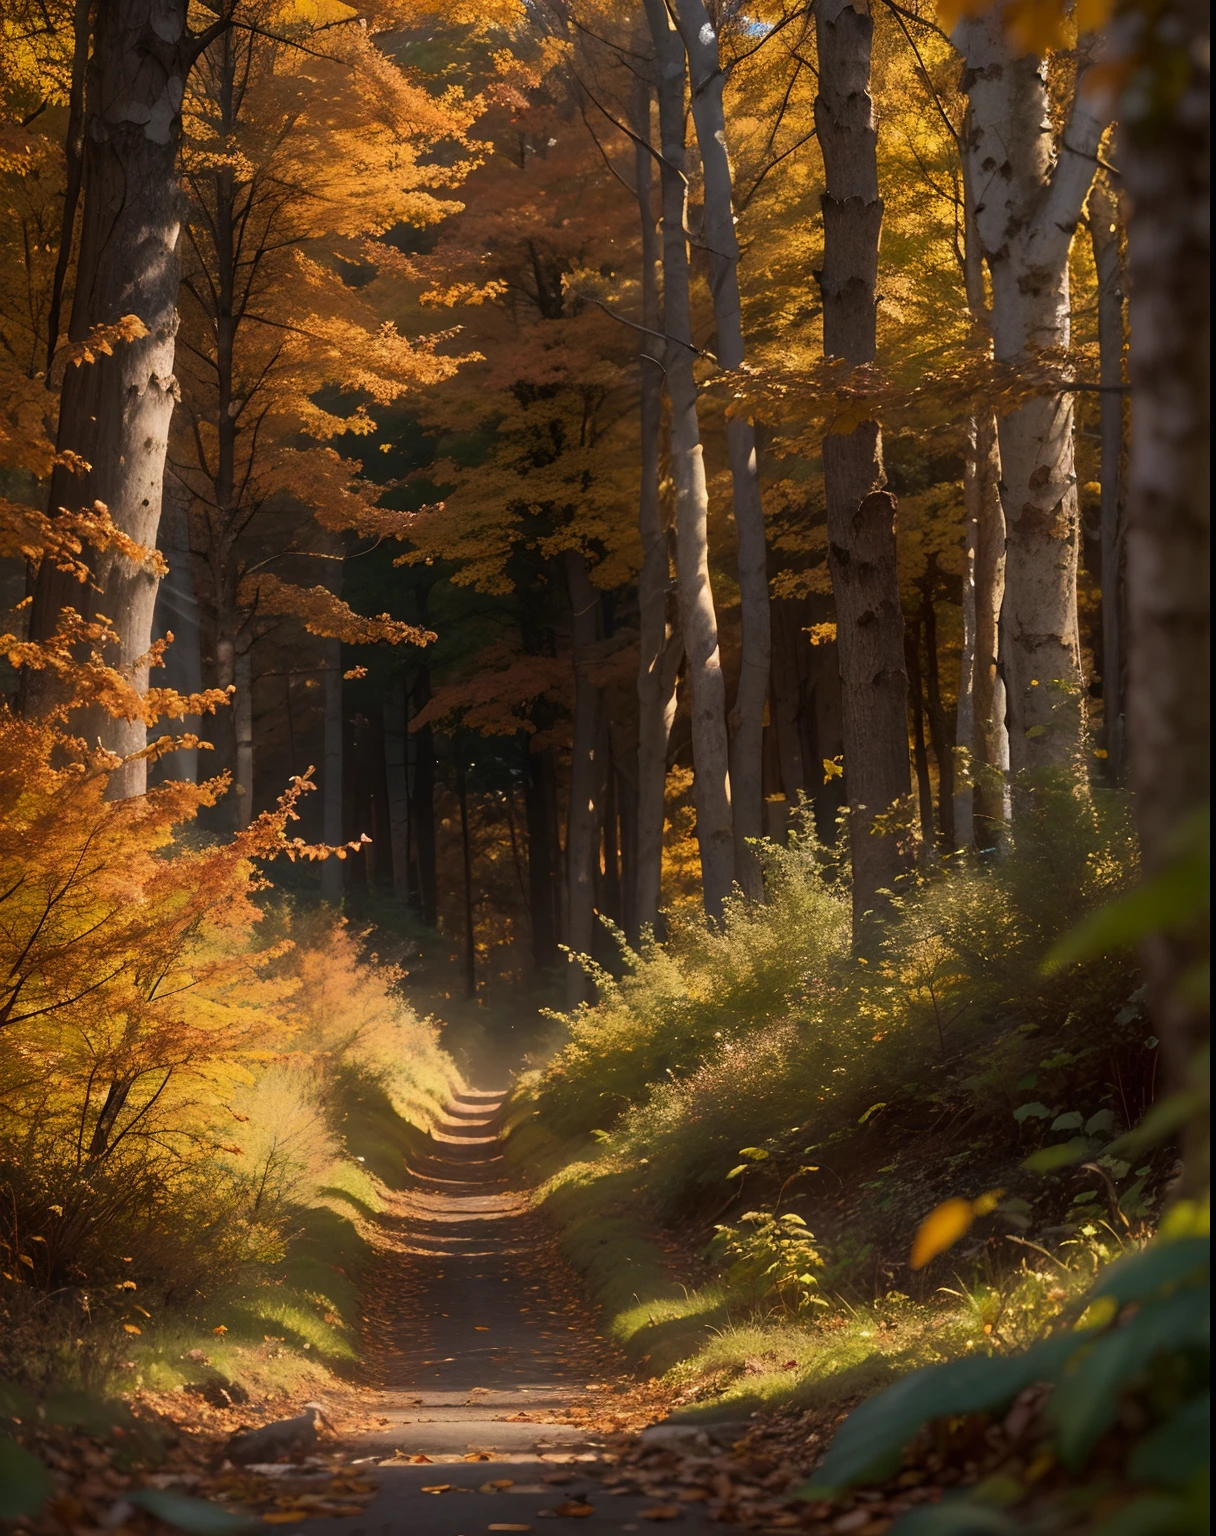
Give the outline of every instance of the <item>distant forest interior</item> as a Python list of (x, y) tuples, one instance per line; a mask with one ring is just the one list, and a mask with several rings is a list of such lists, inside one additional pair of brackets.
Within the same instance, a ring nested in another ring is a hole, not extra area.
[[(504, 1172), (480, 1170), (502, 1232), (524, 1232), (571, 1307), (587, 1304), (632, 1382), (612, 1433), (676, 1412), (756, 1419), (776, 1530), (880, 1532), (916, 1504), (988, 1510), (916, 1532), (1160, 1533), (1204, 1528), (1207, 1347), (1197, 1311), (1208, 1207), (1209, 537), (1209, 17), (1196, 0), (0, 0), (0, 1333), (0, 1457), (39, 1536), (154, 1536), (171, 1506), (55, 1515), (43, 1465), (75, 1464), (88, 1414), (49, 1406), (63, 1390), (184, 1424), (203, 1450), (190, 1486), (255, 1507), (254, 1494), (211, 1482), (222, 1443), (290, 1398), (308, 1445), (333, 1428), (312, 1400), (351, 1378), (387, 1391), (386, 1343), (449, 1318), (409, 1235), (464, 1135)], [(770, 1530), (709, 1481), (696, 1510)]]

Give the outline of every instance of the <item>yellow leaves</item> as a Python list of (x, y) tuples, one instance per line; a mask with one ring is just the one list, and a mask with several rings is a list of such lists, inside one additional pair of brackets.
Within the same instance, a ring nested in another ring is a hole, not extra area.
[(141, 1335), (142, 1331), (138, 1326), (130, 1323), (124, 1323), (122, 1326), (125, 1333), (132, 1335)]
[(837, 625), (833, 620), (812, 625), (805, 630), (811, 645), (816, 646), (835, 642), (837, 635)]
[(977, 1218), (990, 1213), (996, 1206), (1005, 1191), (996, 1189), (972, 1201), (960, 1198), (953, 1198), (938, 1205), (920, 1224), (913, 1243), (909, 1263), (913, 1270), (921, 1269), (965, 1235)]
[(1077, 0), (1071, 4), (1064, 0), (1005, 0), (1002, 5), (1000, 0), (938, 0), (938, 19), (944, 31), (950, 33), (963, 19), (982, 16), (1000, 8), (1002, 26), (1016, 46), (1026, 53), (1041, 55), (1051, 50), (1071, 46), (1077, 35), (1098, 31), (1108, 23), (1114, 13), (1114, 0)]
[(823, 758), (824, 784), (828, 784), (835, 778), (843, 778), (844, 770), (842, 756), (831, 759)]

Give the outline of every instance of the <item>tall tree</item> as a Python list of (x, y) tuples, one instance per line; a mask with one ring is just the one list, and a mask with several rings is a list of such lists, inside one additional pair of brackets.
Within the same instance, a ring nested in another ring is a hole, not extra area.
[(685, 156), (685, 50), (662, 0), (644, 0), (656, 59), (660, 133), (664, 300), (668, 392), (671, 412), (670, 453), (676, 496), (676, 546), (677, 590), (687, 669), (695, 776), (694, 788), (704, 907), (710, 921), (719, 921), (736, 876), (724, 683), (708, 557), (708, 495), (699, 425), (690, 303)]
[[(1127, 702), (1129, 756), (1144, 862), (1154, 874), (1179, 857), (1181, 837), (1201, 838), (1197, 817), (1210, 800), (1210, 234), (1205, 211), (1210, 197), (1210, 12), (1200, 0), (1168, 0), (1160, 6), (1129, 5), (1130, 68), (1122, 108), (1121, 161), (1131, 208), (1128, 230), (1133, 417), (1127, 506), (1127, 588), (1131, 647)], [(1188, 933), (1155, 935), (1146, 946), (1149, 994), (1175, 1083), (1185, 1082), (1209, 1033), (1208, 1007), (1190, 977), (1209, 952), (1203, 924)], [(1195, 1185), (1206, 1184), (1206, 1125), (1195, 1121), (1187, 1174)]]
[(652, 203), (651, 86), (639, 72), (631, 98), (631, 125), (634, 136), (634, 173), (641, 234), (641, 313), (639, 427), (640, 450), (639, 521), (642, 561), (638, 576), (639, 650), (637, 683), (638, 721), (635, 856), (635, 891), (630, 938), (635, 941), (641, 929), (657, 925), (660, 904), (668, 745), (675, 712), (677, 677), (682, 655), (682, 639), (669, 618), (670, 550), (660, 491), (663, 371), (666, 345), (661, 335), (662, 316), (659, 283), (659, 234)]
[(1123, 263), (1118, 205), (1106, 172), (1097, 175), (1089, 195), (1088, 222), (1098, 288), (1098, 324), (1100, 403), (1100, 507), (1099, 530), (1101, 558), (1101, 668), (1103, 711), (1103, 738), (1109, 780), (1117, 785), (1123, 781), (1125, 636), (1123, 555), (1124, 447), (1124, 340), (1125, 318)]
[[(762, 754), (765, 710), (768, 696), (772, 638), (765, 531), (754, 424), (745, 414), (730, 416), (726, 430), (738, 548), (737, 565), (741, 613), (741, 643), (739, 681), (731, 714), (730, 778), (737, 878), (746, 894), (756, 899), (763, 894), (762, 873), (750, 842), (763, 836)], [(738, 274), (739, 253), (724, 102), (725, 75), (717, 30), (702, 0), (676, 0), (675, 15), (688, 57), (691, 106), (702, 167), (704, 219), (703, 238), (707, 250), (719, 367), (734, 370), (743, 366), (746, 352)]]
[[(108, 0), (94, 12), (92, 50), (86, 78), (82, 174), (82, 219), (69, 338), (81, 345), (97, 326), (118, 327), (128, 315), (139, 321), (139, 333), (85, 367), (68, 368), (63, 380), (57, 440), (59, 458), (50, 483), (50, 508), (69, 514), (100, 501), (119, 530), (142, 548), (155, 548), (169, 428), (174, 406), (181, 200), (176, 171), (187, 76), (196, 56), (227, 23), (224, 18), (197, 36), (187, 27), (188, 0)], [(37, 642), (52, 638), (65, 608), (84, 609), (84, 617), (104, 616), (115, 627), (117, 667), (145, 692), (158, 577), (154, 566), (111, 547), (91, 555), (92, 579), (85, 589), (53, 561), (42, 561), (35, 584), (29, 634)], [(116, 719), (99, 713), (85, 725), (85, 733), (125, 759), (143, 750), (146, 732), (143, 718)], [(140, 794), (146, 785), (146, 761), (136, 758), (114, 773), (110, 792), (118, 798)], [(26, 706), (38, 713), (53, 704), (54, 686), (49, 674), (27, 673)]]
[[(907, 684), (895, 541), (895, 498), (886, 488), (880, 425), (871, 420), (824, 437), (823, 456), (830, 566), (836, 603), (843, 702), (844, 762), (848, 797), (854, 933), (858, 940), (882, 890), (890, 889), (909, 866), (900, 836), (879, 832), (875, 819), (891, 812), (910, 795), (907, 724)], [(873, 22), (867, 0), (821, 0), (816, 10), (819, 72), (815, 117), (825, 167), (823, 268), (822, 275), (824, 354), (856, 365), (873, 361), (876, 348), (876, 287), (883, 206), (878, 187), (877, 132), (870, 86)]]
[[(187, 97), (183, 174), (187, 197), (179, 368), (183, 401), (168, 458), (174, 482), (188, 497), (192, 572), (202, 620), (204, 665), (208, 683), (235, 691), (235, 709), (219, 712), (212, 724), (212, 770), (236, 772), (236, 791), (214, 813), (228, 825), (248, 818), (251, 777), (236, 744), (241, 721), (250, 714), (253, 644), (282, 614), (303, 611), (291, 584), (280, 580), (294, 556), (312, 554), (334, 570), (334, 532), (347, 527), (381, 538), (408, 528), (409, 518), (377, 506), (378, 490), (332, 449), (332, 441), (373, 430), (369, 409), (388, 405), (409, 389), (448, 377), (457, 366), (424, 337), (412, 342), (381, 320), (374, 306), (385, 284), (376, 260), (397, 254), (373, 238), (404, 221), (425, 228), (459, 207), (441, 195), (460, 175), (453, 168), (419, 163), (425, 151), (448, 139), (461, 145), (476, 107), (454, 92), (436, 104), (425, 84), (386, 58), (361, 27), (338, 30), (280, 13), (270, 0), (245, 0), (239, 24), (211, 42), (193, 72)], [(341, 260), (359, 263), (359, 285), (344, 282), (334, 269)], [(346, 391), (343, 404), (324, 409), (325, 389)]]
[[(973, 219), (992, 283), (991, 326), (996, 359), (1003, 363), (1027, 368), (1041, 353), (1066, 352), (1070, 337), (1069, 250), (1093, 175), (1108, 112), (1078, 77), (1064, 130), (1053, 129), (1047, 59), (1013, 41), (998, 10), (960, 20), (951, 37), (964, 59), (962, 86), (970, 104), (963, 146)], [(1005, 585), (1001, 624), (1001, 668), (1006, 690), (1011, 770), (1078, 767), (1083, 723), (1083, 690), (1076, 599), (1079, 522), (1074, 462), (1072, 394), (1066, 392), (1039, 394), (1004, 414), (1000, 422), (1001, 491), (1006, 523)]]

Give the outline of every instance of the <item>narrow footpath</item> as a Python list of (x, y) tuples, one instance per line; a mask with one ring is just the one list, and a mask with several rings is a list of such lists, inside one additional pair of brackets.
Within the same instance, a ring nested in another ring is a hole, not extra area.
[(650, 1528), (641, 1522), (678, 1519), (683, 1532), (710, 1529), (693, 1493), (683, 1505), (679, 1489), (642, 1489), (616, 1471), (605, 1432), (613, 1427), (612, 1396), (637, 1389), (616, 1352), (600, 1337), (578, 1279), (565, 1267), (543, 1222), (510, 1187), (500, 1134), (503, 1092), (470, 1091), (459, 1096), (432, 1137), (430, 1154), (386, 1220), (378, 1267), (369, 1279), (364, 1322), (372, 1396), (363, 1401), (377, 1427), (345, 1441), (352, 1460), (379, 1483), (375, 1497), (360, 1514), (304, 1526), (334, 1536), (376, 1536), (389, 1532), (425, 1536), (472, 1536), (484, 1532), (616, 1533)]

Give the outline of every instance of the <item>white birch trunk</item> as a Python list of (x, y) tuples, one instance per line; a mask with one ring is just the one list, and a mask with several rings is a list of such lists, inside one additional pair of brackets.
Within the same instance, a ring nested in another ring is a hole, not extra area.
[[(992, 281), (991, 328), (998, 362), (1030, 364), (1040, 352), (1067, 349), (1070, 333), (1068, 257), (1072, 238), (1092, 177), (1106, 118), (1079, 84), (1065, 132), (1057, 140), (1051, 124), (1045, 61), (1033, 56), (1016, 57), (998, 10), (960, 22), (951, 38), (965, 59), (962, 84), (970, 105), (963, 148), (973, 203), (968, 212), (975, 225)], [(1001, 624), (1001, 666), (1006, 689), (1012, 771), (1079, 768), (1084, 721), (1083, 690), (1076, 608), (1079, 521), (1073, 452), (1072, 394), (1036, 396), (1000, 421), (1001, 490), (1006, 526), (1005, 588)]]
[[(749, 841), (763, 837), (763, 729), (771, 660), (771, 627), (765, 531), (754, 428), (750, 419), (729, 418), (726, 429), (738, 547), (737, 563), (741, 611), (741, 657), (739, 682), (731, 717), (730, 775), (737, 878), (746, 896), (763, 899), (762, 869)], [(739, 246), (734, 223), (732, 180), (723, 103), (724, 76), (715, 29), (702, 0), (676, 0), (676, 18), (688, 55), (692, 111), (703, 170), (704, 230), (715, 319), (718, 363), (724, 369), (739, 369), (746, 359), (738, 278)]]
[(711, 922), (719, 922), (736, 877), (724, 685), (708, 559), (707, 525), (708, 497), (699, 428), (689, 297), (689, 269), (686, 228), (685, 127), (685, 61), (683, 44), (670, 22), (663, 0), (644, 0), (657, 59), (663, 220), (664, 329), (668, 340), (668, 389), (671, 407), (671, 461), (677, 501), (677, 593), (687, 667), (695, 779), (694, 790), (705, 911)]

